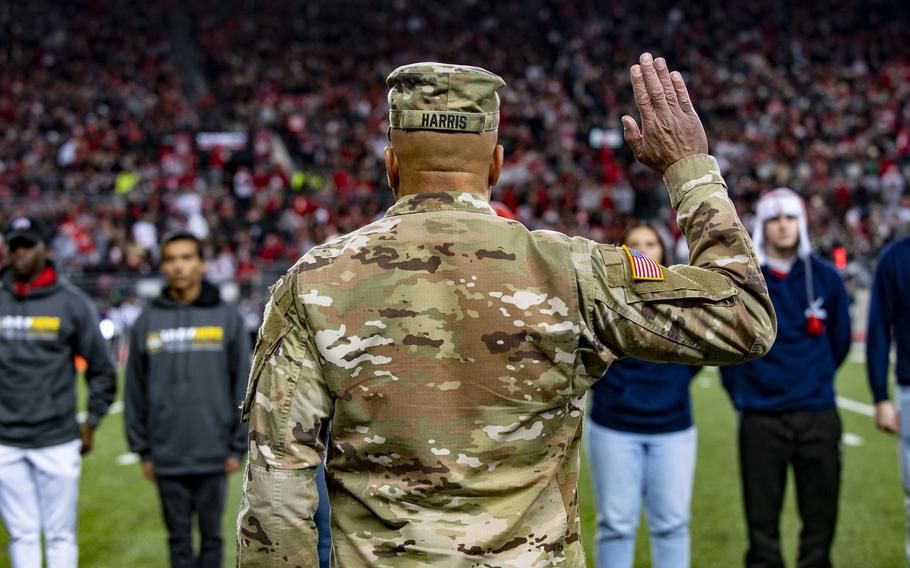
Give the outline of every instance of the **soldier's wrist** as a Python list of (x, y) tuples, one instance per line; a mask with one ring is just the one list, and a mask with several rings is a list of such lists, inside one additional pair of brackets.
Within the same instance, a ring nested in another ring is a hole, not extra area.
[(679, 160), (669, 166), (663, 175), (663, 180), (669, 191), (672, 206), (677, 209), (685, 195), (690, 191), (702, 185), (709, 184), (715, 184), (726, 185), (720, 173), (719, 165), (713, 156), (706, 154), (695, 154)]

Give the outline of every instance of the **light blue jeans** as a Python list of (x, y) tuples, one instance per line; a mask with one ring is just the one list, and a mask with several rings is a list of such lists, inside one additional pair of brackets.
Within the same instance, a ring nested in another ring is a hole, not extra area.
[(898, 395), (898, 406), (900, 414), (900, 438), (898, 449), (900, 468), (905, 497), (905, 508), (907, 520), (907, 540), (905, 546), (908, 567), (910, 567), (910, 387), (898, 385), (897, 391)]
[(588, 421), (587, 447), (595, 493), (597, 513), (596, 554), (598, 568), (632, 568), (634, 560), (635, 541), (643, 497), (645, 501), (654, 568), (688, 568), (690, 561), (690, 507), (696, 458), (697, 436), (695, 428), (664, 434), (638, 434), (609, 429)]

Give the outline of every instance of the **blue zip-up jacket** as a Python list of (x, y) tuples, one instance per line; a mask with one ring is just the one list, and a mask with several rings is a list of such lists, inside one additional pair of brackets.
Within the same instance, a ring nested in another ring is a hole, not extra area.
[(781, 277), (764, 266), (762, 268), (778, 320), (777, 338), (771, 350), (760, 359), (744, 364), (721, 368), (723, 383), (737, 409), (741, 411), (780, 413), (807, 410), (821, 410), (835, 407), (834, 379), (837, 370), (848, 354), (851, 342), (851, 329), (849, 313), (849, 297), (841, 276), (832, 265), (816, 256), (811, 255), (815, 300), (822, 299), (821, 308), (826, 312), (823, 334), (811, 337), (807, 332), (806, 315), (809, 300), (806, 288), (805, 261), (799, 259), (785, 277)]
[(871, 295), (866, 344), (866, 362), (869, 385), (876, 403), (889, 399), (888, 388), (889, 352), (893, 335), (897, 348), (897, 360), (896, 371), (898, 383), (905, 386), (910, 386), (910, 237), (906, 237), (887, 246), (882, 252), (877, 269)]
[(598, 425), (621, 431), (646, 434), (668, 433), (686, 429), (692, 426), (692, 418), (689, 388), (691, 380), (701, 367), (649, 362), (628, 357), (613, 364), (601, 379), (593, 386), (593, 403), (591, 409), (591, 419)]

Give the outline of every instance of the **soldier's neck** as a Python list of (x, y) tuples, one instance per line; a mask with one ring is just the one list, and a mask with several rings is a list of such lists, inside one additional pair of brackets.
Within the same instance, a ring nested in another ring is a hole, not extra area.
[(423, 193), (444, 192), (467, 192), (479, 195), (488, 201), (490, 197), (490, 189), (486, 178), (470, 172), (422, 171), (418, 172), (411, 172), (400, 179), (399, 186), (395, 192), (396, 200), (405, 196)]

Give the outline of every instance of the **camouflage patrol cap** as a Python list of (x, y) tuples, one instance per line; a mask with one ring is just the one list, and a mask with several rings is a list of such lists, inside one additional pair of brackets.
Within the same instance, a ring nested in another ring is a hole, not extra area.
[(496, 91), (505, 85), (504, 80), (497, 75), (479, 67), (428, 62), (423, 62), (398, 67), (388, 76), (387, 81), (389, 88), (390, 128), (409, 130), (436, 130), (470, 132), (480, 132), (496, 130), (499, 124), (499, 97)]

